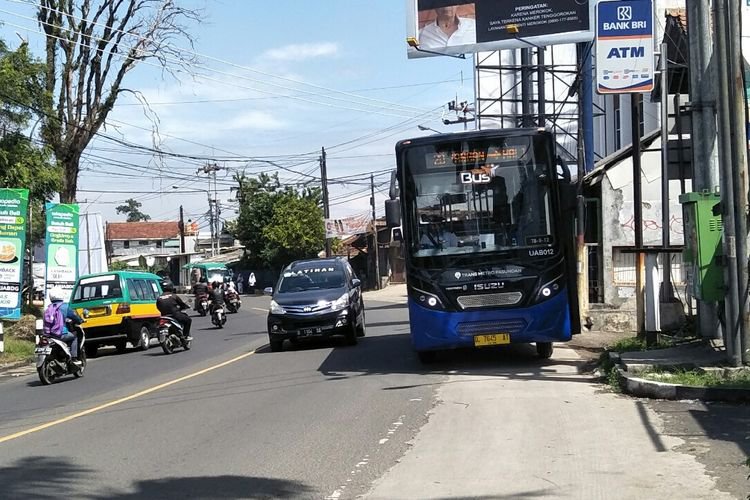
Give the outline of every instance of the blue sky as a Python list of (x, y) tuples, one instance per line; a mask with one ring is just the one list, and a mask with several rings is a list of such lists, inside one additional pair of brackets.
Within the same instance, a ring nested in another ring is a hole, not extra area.
[[(447, 102), (456, 98), (473, 101), (472, 61), (441, 57), (408, 60), (406, 56), (405, 0), (277, 0), (272, 2), (251, 0), (205, 0), (191, 3), (205, 10), (203, 22), (191, 26), (200, 63), (193, 74), (182, 73), (177, 80), (151, 65), (142, 64), (126, 77), (125, 86), (142, 92), (158, 118), (159, 136), (152, 134), (154, 119), (129, 94), (123, 97), (110, 117), (106, 133), (132, 143), (197, 157), (254, 159), (241, 162), (217, 162), (228, 169), (218, 173), (220, 195), (226, 219), (234, 215), (228, 190), (234, 172), (244, 169), (247, 174), (277, 170), (285, 182), (300, 183), (319, 175), (317, 159), (321, 146), (327, 149), (329, 178), (348, 176), (347, 183), (335, 182), (330, 186), (332, 216), (340, 217), (369, 211), (369, 189), (351, 176), (358, 174), (369, 182), (369, 172), (378, 174), (377, 208), (380, 214), (388, 177), (383, 172), (394, 166), (393, 148), (397, 140), (426, 134), (417, 128), (419, 124), (445, 132), (460, 126), (445, 127), (440, 119)], [(195, 173), (203, 161), (190, 159), (157, 158), (97, 138), (87, 152), (79, 184), (79, 200), (87, 200), (84, 210), (103, 213), (108, 221), (124, 219), (113, 210), (117, 203), (131, 196), (143, 202), (143, 210), (157, 220), (175, 219), (181, 203), (189, 217), (197, 220), (207, 209), (206, 193), (185, 191), (208, 188), (207, 179)], [(0, 0), (1, 35), (11, 46), (19, 42), (16, 32), (28, 38), (35, 53), (42, 57), (42, 37), (33, 19), (33, 9), (22, 0)], [(292, 170), (278, 170), (278, 164)]]

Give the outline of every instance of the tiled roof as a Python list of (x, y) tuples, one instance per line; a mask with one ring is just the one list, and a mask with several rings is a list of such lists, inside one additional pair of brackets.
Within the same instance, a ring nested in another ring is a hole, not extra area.
[(108, 223), (106, 231), (106, 240), (162, 240), (174, 238), (180, 234), (178, 221), (167, 221), (155, 222), (149, 221), (147, 222), (122, 222)]
[(676, 8), (672, 9), (665, 9), (665, 18), (674, 18), (678, 23), (684, 33), (687, 33), (688, 27), (688, 20), (687, 13), (686, 9), (682, 8)]

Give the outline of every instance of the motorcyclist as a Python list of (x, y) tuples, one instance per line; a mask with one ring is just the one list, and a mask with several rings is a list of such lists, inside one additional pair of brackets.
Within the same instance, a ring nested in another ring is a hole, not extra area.
[[(78, 347), (79, 343), (78, 335), (68, 329), (68, 323), (74, 326), (81, 325), (84, 321), (76, 312), (65, 300), (65, 293), (63, 289), (59, 287), (54, 287), (49, 292), (50, 303), (47, 307), (48, 311), (51, 308), (59, 308), (63, 320), (58, 332), (49, 332), (69, 345), (72, 361), (77, 366), (81, 366), (82, 362), (79, 359), (79, 351)], [(45, 318), (49, 315), (45, 312)]]
[(224, 306), (225, 303), (223, 290), (221, 284), (217, 281), (212, 282), (212, 287), (210, 295), (211, 304), (210, 309), (213, 314), (214, 309), (220, 306)]
[(182, 325), (184, 334), (187, 340), (192, 340), (190, 333), (192, 320), (188, 315), (182, 312), (183, 309), (188, 309), (189, 307), (179, 296), (174, 293), (175, 289), (173, 285), (164, 285), (162, 295), (158, 297), (156, 305), (161, 314), (172, 318)]
[(193, 287), (193, 293), (196, 298), (202, 295), (208, 295), (209, 289), (206, 277), (201, 277), (199, 281)]

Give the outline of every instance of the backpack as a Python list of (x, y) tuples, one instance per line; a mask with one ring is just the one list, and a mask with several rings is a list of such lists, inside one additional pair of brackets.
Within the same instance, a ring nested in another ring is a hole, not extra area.
[(61, 309), (63, 305), (63, 302), (57, 302), (49, 305), (45, 311), (43, 317), (43, 333), (47, 335), (61, 336), (63, 332), (64, 322), (64, 318)]

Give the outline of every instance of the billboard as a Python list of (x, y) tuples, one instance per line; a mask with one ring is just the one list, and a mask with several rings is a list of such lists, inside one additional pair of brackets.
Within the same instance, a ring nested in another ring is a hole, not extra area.
[(472, 0), (407, 0), (407, 40), (411, 40), (407, 52), (409, 59), (437, 55), (452, 55), (497, 50), (589, 41), (594, 38), (592, 22), (595, 2), (583, 0)]
[(46, 266), (45, 303), (49, 303), (48, 291), (55, 287), (61, 287), (66, 293), (65, 301), (68, 300), (78, 276), (79, 222), (79, 207), (75, 204), (62, 204), (46, 203), (45, 207), (46, 213), (46, 240), (45, 244)]
[(370, 215), (360, 215), (339, 219), (325, 219), (326, 238), (343, 237), (358, 234), (367, 233), (371, 227), (372, 219)]
[(21, 318), (22, 300), (22, 289), (23, 279), (29, 193), (28, 189), (12, 189), (2, 188), (0, 192), (0, 319), (17, 319)]
[(654, 21), (652, 0), (608, 0), (599, 2), (597, 9), (596, 32), (596, 70), (597, 92), (601, 94), (650, 92), (654, 86)]

